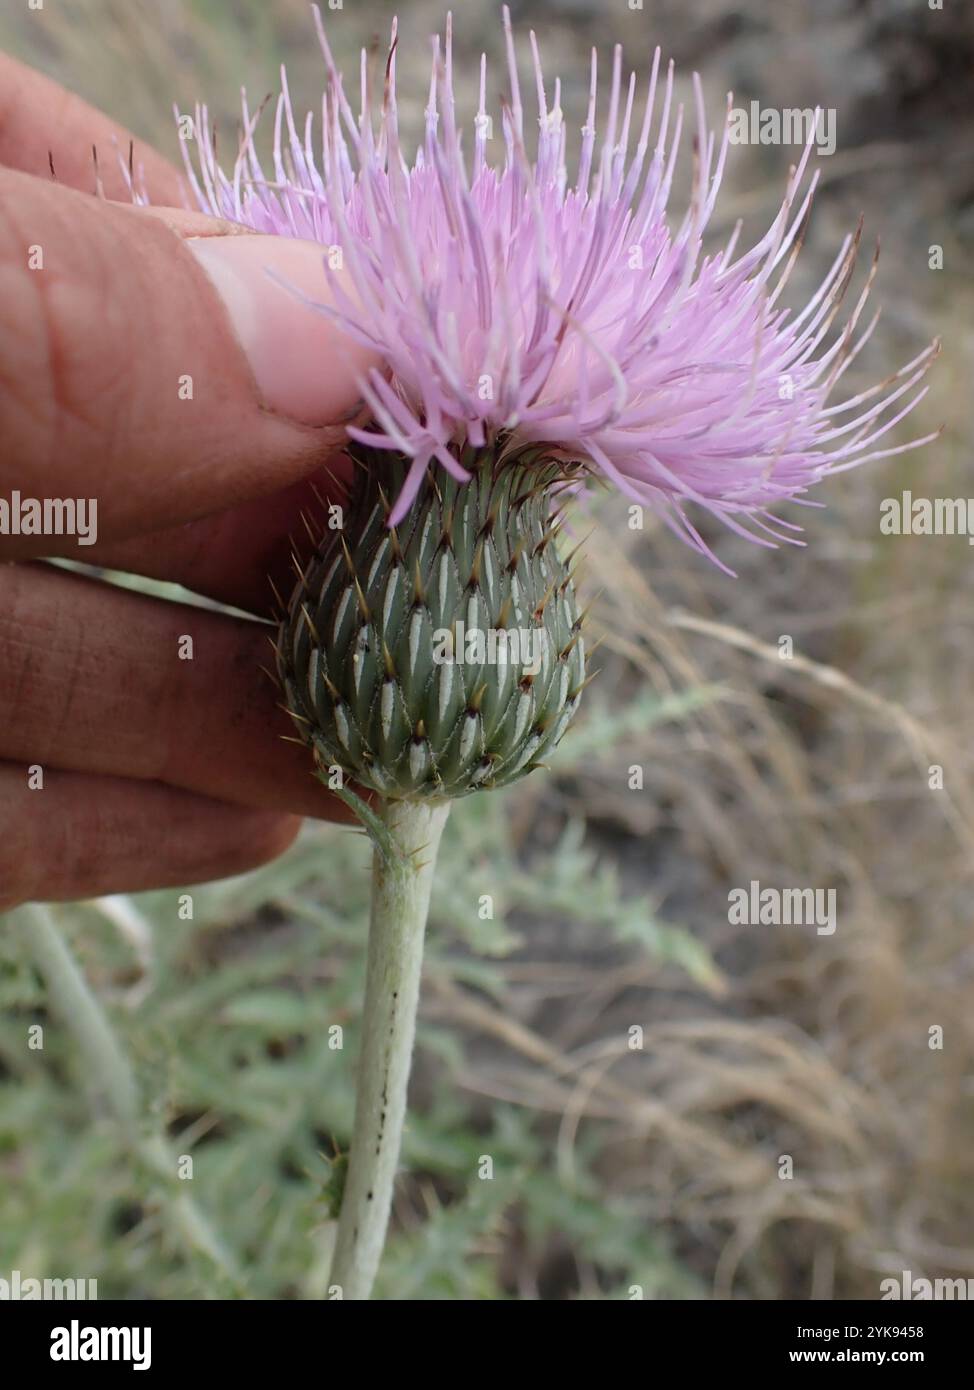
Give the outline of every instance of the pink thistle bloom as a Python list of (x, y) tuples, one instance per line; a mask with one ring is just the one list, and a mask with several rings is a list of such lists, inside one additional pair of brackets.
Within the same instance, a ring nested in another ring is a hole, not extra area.
[(432, 459), (460, 480), (469, 477), (457, 457), (464, 445), (495, 448), (505, 458), (542, 444), (551, 457), (585, 461), (633, 501), (650, 506), (691, 545), (714, 558), (687, 513), (694, 503), (758, 544), (795, 543), (799, 528), (768, 511), (831, 474), (928, 443), (935, 434), (894, 448), (880, 443), (926, 392), (912, 392), (937, 352), (936, 342), (886, 381), (830, 406), (829, 395), (873, 332), (878, 315), (858, 330), (876, 266), (835, 341), (827, 341), (852, 273), (861, 231), (846, 237), (818, 289), (797, 315), (778, 304), (799, 248), (818, 174), (806, 179), (812, 139), (789, 178), (780, 212), (751, 249), (738, 251), (739, 224), (724, 247), (704, 255), (703, 236), (714, 210), (728, 151), (730, 102), (720, 142), (707, 128), (700, 79), (694, 74), (694, 179), (689, 208), (675, 227), (667, 209), (684, 120), (683, 106), (674, 107), (672, 62), (662, 78), (657, 48), (639, 118), (634, 74), (623, 84), (621, 48), (615, 47), (606, 131), (596, 147), (596, 57), (593, 50), (590, 95), (575, 180), (569, 183), (559, 80), (548, 96), (534, 33), (531, 37), (539, 130), (534, 160), (529, 159), (510, 17), (504, 8), (510, 101), (502, 110), (503, 166), (490, 164), (485, 61), (482, 57), (471, 163), (465, 158), (456, 121), (450, 17), (443, 51), (435, 38), (425, 137), (410, 166), (401, 151), (396, 100), (396, 22), (377, 121), (362, 54), (360, 114), (351, 110), (316, 8), (315, 19), (328, 73), (319, 127), (320, 165), (313, 150), (313, 113), (298, 130), (284, 72), (276, 113), (272, 177), (263, 170), (252, 141), (258, 118), (243, 99), (243, 140), (230, 177), (218, 165), (205, 108), (197, 108), (201, 174), (186, 166), (203, 210), (263, 232), (315, 240), (340, 252), (347, 283), (322, 258), (333, 301), (309, 306), (334, 318), (346, 333), (380, 354), (385, 365), (361, 384), (374, 428), (348, 430), (353, 439), (407, 457), (412, 465), (389, 521), (405, 516)]

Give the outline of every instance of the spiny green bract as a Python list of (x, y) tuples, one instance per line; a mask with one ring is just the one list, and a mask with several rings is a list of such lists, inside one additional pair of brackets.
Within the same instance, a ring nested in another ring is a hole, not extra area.
[(467, 485), (429, 469), (405, 520), (396, 528), (387, 527), (391, 504), (406, 475), (403, 461), (356, 445), (348, 450), (356, 463), (341, 529), (324, 531), (314, 554), (301, 570), (277, 643), (278, 670), (289, 710), (323, 777), (336, 767), (359, 784), (388, 797), (457, 797), (477, 789), (502, 786), (531, 771), (559, 741), (578, 707), (586, 660), (569, 559), (557, 553), (557, 498), (573, 470), (533, 452), (500, 462), (493, 451), (466, 449), (460, 460), (474, 475)]

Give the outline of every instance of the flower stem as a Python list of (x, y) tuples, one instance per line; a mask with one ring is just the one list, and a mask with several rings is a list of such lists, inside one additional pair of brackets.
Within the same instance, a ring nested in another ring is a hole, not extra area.
[(243, 1285), (232, 1259), (191, 1197), (177, 1184), (175, 1159), (162, 1133), (146, 1131), (139, 1090), (134, 1073), (107, 1016), (74, 957), (50, 910), (41, 904), (25, 904), (13, 912), (12, 920), (19, 925), (49, 992), (52, 1005), (77, 1044), (84, 1070), (120, 1129), (125, 1140), (150, 1171), (168, 1187), (171, 1221), (188, 1247), (207, 1258), (223, 1278), (238, 1291)]
[(48, 908), (40, 904), (25, 904), (15, 914), (20, 923), (24, 940), (29, 944), (33, 959), (47, 987), (55, 1010), (78, 1044), (89, 1084), (100, 1093), (100, 1097), (119, 1125), (133, 1137), (140, 1111), (138, 1092), (132, 1070), (101, 1006), (91, 991), (81, 970)]
[(377, 812), (386, 834), (374, 850), (371, 911), (361, 1049), (359, 1061), (354, 1126), (330, 1280), (330, 1284), (341, 1288), (343, 1299), (368, 1300), (382, 1254), (399, 1157), (415, 1029), (425, 928), (436, 855), (450, 804), (386, 800)]

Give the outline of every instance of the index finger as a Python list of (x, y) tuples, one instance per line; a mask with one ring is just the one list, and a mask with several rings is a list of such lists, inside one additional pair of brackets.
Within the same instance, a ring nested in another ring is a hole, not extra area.
[[(347, 436), (342, 420), (357, 413), (361, 376), (378, 360), (271, 276), (272, 271), (296, 290), (324, 298), (328, 291), (322, 245), (277, 236), (184, 236), (145, 209), (119, 207), (12, 171), (0, 170), (0, 478), (7, 499), (0, 496), (0, 553), (9, 558), (76, 551), (96, 539), (115, 541), (189, 522), (258, 497), (272, 494), (313, 473)], [(55, 524), (72, 498), (90, 519), (85, 528)]]

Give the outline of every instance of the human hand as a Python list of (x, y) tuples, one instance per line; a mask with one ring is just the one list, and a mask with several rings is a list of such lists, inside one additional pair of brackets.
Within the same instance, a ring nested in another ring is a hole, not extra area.
[[(272, 683), (259, 675), (270, 654), (267, 623), (155, 598), (38, 561), (52, 555), (165, 580), (263, 619), (270, 613), (271, 576), (285, 595), (290, 589), (290, 535), (302, 532), (301, 511), (328, 491), (342, 422), (356, 409), (358, 377), (369, 356), (265, 275), (266, 267), (319, 300), (327, 294), (320, 245), (253, 234), (185, 210), (180, 175), (159, 153), (136, 146), (152, 208), (133, 208), (117, 154), (129, 154), (129, 133), (46, 79), (0, 54), (0, 562), (0, 909), (30, 899), (63, 900), (205, 880), (242, 871), (284, 850), (305, 815), (346, 820), (345, 807), (313, 777), (306, 750), (280, 740), (291, 728)], [(88, 535), (32, 535), (24, 501), (84, 499)]]

